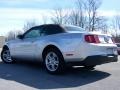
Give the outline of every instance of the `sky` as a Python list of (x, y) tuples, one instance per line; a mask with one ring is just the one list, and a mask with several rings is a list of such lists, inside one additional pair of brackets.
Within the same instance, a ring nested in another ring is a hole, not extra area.
[[(43, 23), (43, 17), (45, 20), (49, 20), (46, 22), (50, 22), (49, 19), (51, 16), (52, 10), (56, 8), (71, 9), (75, 7), (75, 4), (76, 0), (0, 0), (0, 35), (6, 35), (9, 31), (22, 30), (23, 27), (26, 22), (32, 20), (36, 20), (39, 24)], [(120, 15), (120, 0), (102, 0), (102, 4), (99, 10), (101, 13), (101, 15), (112, 18), (116, 13), (119, 13)]]

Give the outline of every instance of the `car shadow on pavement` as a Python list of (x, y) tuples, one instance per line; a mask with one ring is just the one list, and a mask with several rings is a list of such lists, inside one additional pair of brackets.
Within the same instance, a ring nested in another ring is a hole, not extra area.
[(82, 68), (81, 67), (77, 68), (69, 68), (65, 74), (59, 75), (51, 75), (47, 73), (46, 72), (40, 64), (34, 63), (23, 62), (19, 62), (15, 64), (5, 64), (1, 62), (0, 63), (0, 79), (11, 80), (25, 85), (28, 86), (38, 89), (52, 89), (65, 88), (69, 88), (76, 87), (92, 83), (106, 78), (110, 76), (110, 74), (109, 73), (97, 70), (95, 70), (89, 71)]

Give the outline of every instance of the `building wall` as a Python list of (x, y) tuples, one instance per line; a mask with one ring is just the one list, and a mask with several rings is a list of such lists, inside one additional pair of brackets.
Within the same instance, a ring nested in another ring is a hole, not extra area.
[(5, 37), (4, 36), (0, 36), (0, 47), (1, 49), (4, 44), (5, 42)]

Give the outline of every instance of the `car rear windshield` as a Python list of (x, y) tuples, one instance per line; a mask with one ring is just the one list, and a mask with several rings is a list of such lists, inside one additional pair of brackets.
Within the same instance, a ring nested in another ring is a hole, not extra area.
[(65, 30), (68, 32), (84, 32), (86, 31), (82, 28), (77, 26), (64, 26)]

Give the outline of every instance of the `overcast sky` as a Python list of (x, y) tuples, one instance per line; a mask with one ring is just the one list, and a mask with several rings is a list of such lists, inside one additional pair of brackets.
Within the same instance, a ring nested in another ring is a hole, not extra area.
[[(48, 19), (51, 15), (51, 13), (52, 9), (62, 7), (60, 8), (66, 9), (70, 9), (74, 8), (75, 2), (77, 0), (0, 0), (0, 35), (5, 35), (8, 31), (13, 30), (20, 30), (22, 29), (25, 22), (30, 20), (34, 20), (32, 19), (39, 21), (39, 23), (43, 23), (42, 21), (43, 15), (44, 17), (44, 18)], [(103, 16), (106, 16), (112, 18), (116, 13), (116, 12), (120, 14), (120, 0), (102, 0), (102, 4), (100, 9), (99, 10)]]

